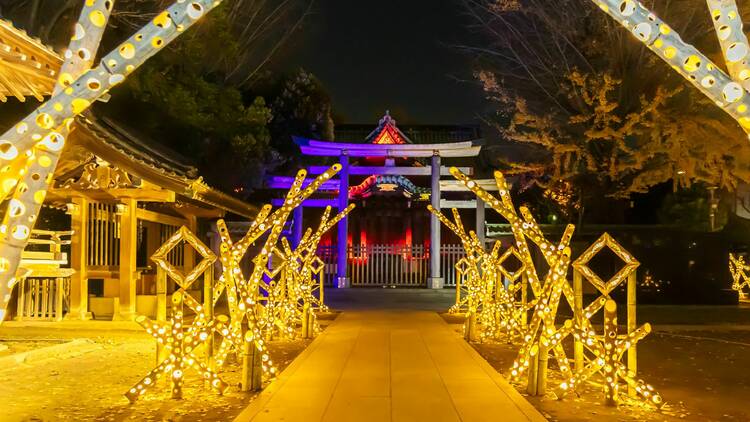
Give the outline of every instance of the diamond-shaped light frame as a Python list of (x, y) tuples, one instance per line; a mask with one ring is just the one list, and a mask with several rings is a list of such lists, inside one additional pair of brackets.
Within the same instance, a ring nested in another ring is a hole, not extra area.
[[(498, 264), (499, 270), (503, 275), (505, 277), (513, 283), (526, 271), (526, 265), (524, 261), (520, 255), (514, 247), (509, 247), (498, 260)], [(503, 264), (510, 256), (514, 256), (521, 265), (516, 271), (512, 272), (506, 269)]]
[[(182, 226), (151, 256), (151, 260), (161, 268), (182, 288), (187, 290), (193, 282), (199, 278), (217, 259), (216, 255), (199, 239), (185, 226)], [(168, 261), (167, 256), (169, 252), (183, 241), (190, 245), (202, 258), (200, 262), (186, 275)]]
[[(622, 283), (641, 264), (635, 258), (606, 232), (587, 249), (572, 265), (578, 271), (593, 285), (603, 294), (608, 296), (610, 292)], [(608, 281), (604, 281), (592, 270), (588, 267), (588, 263), (600, 252), (606, 247), (608, 248), (626, 264), (613, 276)]]

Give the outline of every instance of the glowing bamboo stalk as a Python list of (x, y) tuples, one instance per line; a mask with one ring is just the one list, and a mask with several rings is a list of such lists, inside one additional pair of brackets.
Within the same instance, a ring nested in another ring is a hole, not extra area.
[[(0, 167), (5, 167), (25, 156), (32, 158), (35, 146), (48, 153), (58, 153), (62, 150), (65, 140), (61, 132), (68, 128), (74, 117), (84, 111), (95, 101), (115, 86), (124, 81), (125, 77), (221, 2), (221, 0), (196, 0), (192, 1), (178, 0), (150, 23), (124, 42), (115, 50), (103, 57), (99, 65), (85, 72), (62, 91), (57, 94), (0, 137)], [(3, 223), (0, 227), (0, 322), (3, 318), (12, 287), (15, 282), (15, 273), (20, 261), (20, 255), (27, 242), (54, 170), (52, 159), (45, 155), (41, 155), (35, 160), (50, 173), (44, 178), (41, 173), (26, 173), (18, 183), (15, 190), (31, 200), (11, 200), (7, 206)], [(20, 175), (4, 174), (0, 185), (11, 184), (6, 180), (18, 180)], [(103, 17), (96, 14), (89, 17), (96, 23), (100, 23)]]
[[(47, 187), (50, 182), (69, 131), (68, 125), (63, 125), (59, 130), (57, 141), (50, 143), (42, 142), (29, 151), (28, 157), (18, 157), (11, 166), (19, 162), (25, 161), (23, 173), (25, 177), (17, 185), (0, 227), (11, 227), (15, 228), (33, 226), (45, 197)], [(75, 30), (65, 54), (65, 60), (59, 73), (59, 77), (52, 96), (58, 95), (83, 73), (91, 68), (113, 6), (113, 0), (95, 0), (84, 2)], [(4, 176), (12, 179), (17, 176), (11, 171)], [(20, 254), (20, 249), (15, 252)]]
[[(5, 199), (9, 193), (13, 193), (0, 227), (14, 227), (16, 235), (22, 235), (33, 227), (46, 194), (46, 187), (50, 181), (60, 155), (64, 141), (69, 131), (66, 124), (60, 130), (60, 143), (51, 148), (46, 144), (41, 143), (24, 155), (16, 157), (4, 172), (0, 199)], [(58, 94), (76, 78), (91, 67), (111, 12), (113, 1), (97, 0), (84, 2), (74, 33), (71, 38), (53, 95)], [(0, 255), (0, 272), (4, 272), (13, 278), (15, 274), (15, 268), (12, 263), (20, 261), (20, 255), (25, 245), (25, 238), (15, 244), (6, 245), (7, 253)], [(6, 304), (4, 288), (0, 287), (0, 323), (2, 323)], [(0, 141), (6, 152), (12, 155), (18, 153), (18, 149), (5, 141)], [(7, 280), (0, 276), (0, 286), (7, 285), (9, 293), (15, 278)], [(0, 244), (2, 248), (7, 233), (3, 233)], [(20, 181), (16, 179), (21, 175), (27, 175)]]
[(748, 41), (743, 29), (743, 23), (735, 1), (736, 0), (707, 0), (707, 4), (710, 11), (712, 19), (730, 77), (737, 82), (742, 84), (746, 91), (750, 91), (750, 66), (748, 63), (748, 56), (750, 52)]
[[(637, 0), (592, 0), (595, 4), (630, 31), (634, 36), (671, 66), (686, 79), (739, 123), (746, 132), (750, 132), (750, 97), (739, 83), (733, 80), (706, 56), (694, 47), (681, 39), (680, 35)], [(733, 58), (735, 52), (739, 56), (741, 51), (728, 51)]]

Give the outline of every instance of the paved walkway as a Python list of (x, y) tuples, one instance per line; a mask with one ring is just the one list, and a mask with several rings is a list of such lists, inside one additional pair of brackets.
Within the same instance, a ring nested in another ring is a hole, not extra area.
[(330, 326), (238, 417), (237, 421), (297, 421), (302, 422), (325, 421), (345, 422), (384, 421), (544, 421), (543, 417), (510, 385), (433, 311), (395, 310), (347, 310)]

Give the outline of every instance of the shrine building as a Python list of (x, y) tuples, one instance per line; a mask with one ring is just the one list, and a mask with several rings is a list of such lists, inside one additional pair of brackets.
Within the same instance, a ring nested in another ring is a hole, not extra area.
[[(331, 157), (343, 165), (338, 177), (326, 183), (315, 196), (296, 209), (290, 230), (293, 243), (301, 238), (307, 213), (316, 215), (314, 209), (329, 206), (340, 210), (352, 203), (356, 204), (354, 211), (338, 225), (337, 231), (324, 240), (319, 253), (327, 263), (328, 281), (338, 287), (392, 286), (441, 288), (455, 284), (453, 265), (463, 254), (459, 239), (443, 227), (427, 209), (428, 203), (437, 209), (461, 208), (475, 210), (475, 221), (470, 225), (483, 241), (485, 232), (484, 204), (478, 200), (450, 175), (449, 169), (453, 164), (468, 175), (474, 175), (474, 163), (481, 150), (481, 141), (478, 128), (453, 126), (414, 128), (402, 131), (393, 117), (387, 112), (369, 134), (361, 130), (361, 126), (347, 126), (336, 130), (344, 135), (335, 141), (316, 140), (297, 137), (293, 140), (304, 156)], [(292, 176), (272, 176), (266, 181), (269, 189), (285, 190), (291, 187)], [(307, 168), (309, 176), (322, 174), (329, 166), (314, 165)], [(489, 191), (497, 189), (493, 180), (478, 180)], [(284, 199), (274, 199), (274, 205), (280, 205)]]

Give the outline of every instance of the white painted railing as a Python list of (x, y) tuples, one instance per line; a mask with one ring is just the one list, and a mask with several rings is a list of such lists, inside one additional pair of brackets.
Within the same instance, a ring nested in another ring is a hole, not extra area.
[[(401, 287), (425, 287), (429, 272), (429, 248), (422, 245), (375, 244), (377, 245), (355, 245), (349, 247), (348, 260), (348, 273), (352, 286), (359, 287), (396, 286)], [(464, 255), (463, 248), (457, 244), (441, 245), (441, 274), (445, 281), (445, 286), (455, 286), (455, 263)], [(318, 255), (325, 264), (325, 284), (332, 287), (335, 283), (336, 271), (336, 246), (323, 246), (318, 249)]]

